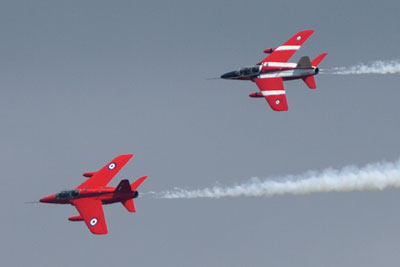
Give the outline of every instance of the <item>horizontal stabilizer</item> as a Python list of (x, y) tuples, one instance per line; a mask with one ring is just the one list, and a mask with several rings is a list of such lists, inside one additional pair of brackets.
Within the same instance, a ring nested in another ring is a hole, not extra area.
[(306, 76), (308, 77), (303, 77), (302, 79), (310, 89), (316, 89), (316, 83), (314, 77), (315, 76)]
[(318, 66), (321, 62), (327, 55), (329, 53), (323, 53), (321, 54), (314, 59), (313, 58), (312, 65), (314, 66)]
[(130, 200), (126, 200), (121, 202), (124, 207), (130, 212), (136, 212), (136, 211), (133, 199), (128, 199)]
[(132, 191), (136, 191), (137, 189), (141, 184), (147, 177), (148, 176), (145, 176), (138, 178), (136, 181), (131, 184), (131, 189)]

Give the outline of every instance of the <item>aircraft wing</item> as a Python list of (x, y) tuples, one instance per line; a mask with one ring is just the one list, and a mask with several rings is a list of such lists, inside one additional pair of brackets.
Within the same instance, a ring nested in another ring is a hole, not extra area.
[(125, 155), (121, 155), (115, 158), (101, 169), (93, 174), (90, 178), (83, 183), (76, 188), (78, 189), (87, 189), (103, 187), (107, 185), (124, 166), (133, 156), (133, 154), (127, 154)]
[(74, 205), (85, 222), (90, 231), (94, 234), (106, 234), (108, 232), (104, 214), (101, 200), (93, 198), (83, 198), (81, 199), (76, 199), (72, 200), (73, 205)]
[(287, 62), (293, 55), (306, 41), (314, 32), (314, 30), (304, 30), (297, 33), (293, 36), (290, 39), (280, 46), (274, 49), (274, 51), (269, 55), (267, 57), (260, 61), (260, 63), (267, 62)]
[(276, 111), (287, 111), (288, 107), (285, 90), (284, 91), (283, 81), (281, 77), (277, 77), (273, 78), (256, 78), (252, 80), (257, 84), (263, 95), (272, 109)]

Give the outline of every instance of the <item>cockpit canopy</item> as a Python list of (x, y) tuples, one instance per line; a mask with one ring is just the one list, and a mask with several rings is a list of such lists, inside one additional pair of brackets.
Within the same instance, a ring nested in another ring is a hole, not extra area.
[(256, 66), (248, 67), (245, 67), (239, 70), (239, 75), (242, 76), (248, 76), (255, 75), (260, 73), (260, 65)]
[(262, 66), (260, 65), (256, 65), (254, 66), (241, 68), (240, 70), (230, 72), (226, 73), (221, 76), (222, 79), (236, 79), (251, 78), (259, 74), (260, 74)]
[(61, 191), (61, 192), (56, 194), (55, 197), (58, 200), (67, 200), (75, 198), (79, 196), (79, 190), (70, 190), (66, 191)]

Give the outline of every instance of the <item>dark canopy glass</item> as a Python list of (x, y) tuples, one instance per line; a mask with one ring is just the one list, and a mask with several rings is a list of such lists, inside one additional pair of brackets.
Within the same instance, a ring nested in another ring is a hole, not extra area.
[(256, 66), (252, 67), (246, 67), (239, 70), (240, 76), (247, 76), (259, 74), (260, 67), (259, 66)]
[(56, 199), (61, 200), (66, 200), (75, 198), (79, 196), (79, 190), (69, 190), (67, 191), (61, 191), (61, 192), (56, 194), (55, 197)]

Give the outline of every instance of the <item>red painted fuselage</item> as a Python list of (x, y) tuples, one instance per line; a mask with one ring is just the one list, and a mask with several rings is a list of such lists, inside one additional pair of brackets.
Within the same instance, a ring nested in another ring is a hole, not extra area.
[(115, 187), (107, 187), (100, 189), (88, 189), (86, 190), (82, 189), (78, 189), (67, 191), (61, 191), (60, 193), (54, 194), (41, 198), (40, 202), (46, 203), (59, 204), (69, 204), (74, 205), (71, 200), (75, 199), (90, 198), (95, 198), (102, 201), (102, 204), (110, 204), (127, 200), (132, 199), (138, 197), (139, 193), (138, 191), (126, 192), (117, 192)]

